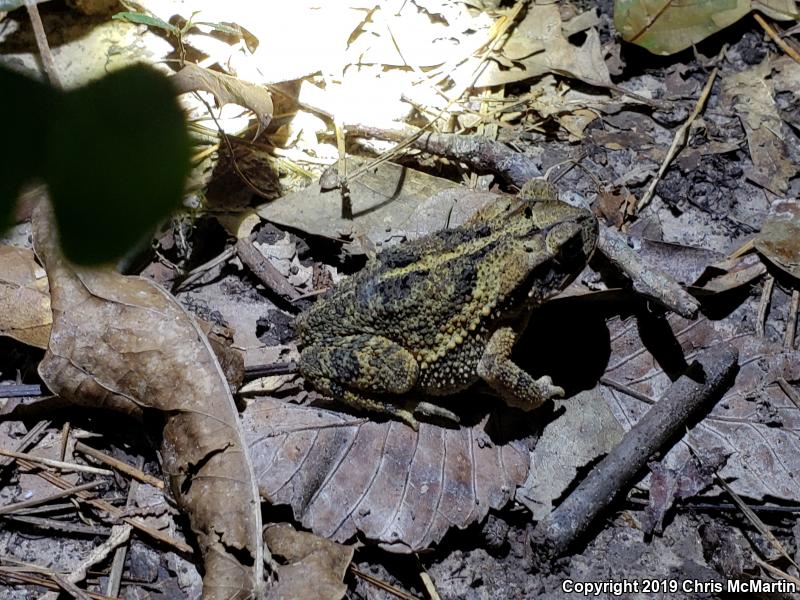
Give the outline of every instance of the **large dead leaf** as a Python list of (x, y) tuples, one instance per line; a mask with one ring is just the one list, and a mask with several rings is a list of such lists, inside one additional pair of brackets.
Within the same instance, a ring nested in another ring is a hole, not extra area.
[(512, 30), (509, 38), (502, 48), (498, 62), (492, 63), (483, 72), (478, 81), (478, 86), (495, 86), (528, 79), (548, 73), (557, 73), (579, 79), (593, 85), (606, 86), (611, 84), (609, 72), (603, 60), (598, 33), (594, 28), (588, 29), (582, 46), (576, 46), (570, 43), (564, 35), (559, 5), (555, 3), (543, 4), (529, 3), (525, 17)]
[[(413, 237), (420, 225), (418, 221), (410, 223), (412, 215), (422, 201), (443, 190), (455, 188), (463, 191), (462, 187), (450, 181), (390, 163), (382, 163), (372, 171), (368, 172), (349, 185), (353, 216), (352, 220), (342, 216), (342, 197), (339, 189), (323, 192), (318, 181), (302, 190), (262, 205), (258, 209), (258, 214), (266, 220), (319, 236), (353, 238), (364, 235), (377, 245), (388, 241)], [(449, 213), (454, 205), (439, 203), (438, 211), (430, 213), (431, 224), (428, 230), (439, 229), (446, 225)], [(358, 240), (352, 250), (361, 250)]]
[(614, 23), (624, 40), (642, 46), (654, 54), (669, 55), (689, 47), (736, 22), (752, 10), (758, 10), (775, 19), (784, 20), (796, 18), (797, 14), (793, 0), (711, 0), (684, 2), (676, 2), (672, 0), (616, 0), (614, 6)]
[(0, 335), (6, 335), (26, 344), (46, 349), (52, 320), (47, 280), (44, 270), (36, 263), (33, 252), (27, 249), (0, 245)]
[[(269, 501), (275, 504), (290, 504), (297, 520), (317, 534), (342, 542), (360, 533), (391, 551), (408, 552), (421, 550), (439, 541), (451, 527), (463, 528), (485, 517), (489, 509), (503, 506), (526, 477), (528, 469), (528, 451), (522, 441), (506, 442), (496, 441), (481, 427), (449, 429), (422, 422), (418, 433), (398, 421), (371, 422), (338, 412), (264, 399), (251, 405), (245, 412), (244, 426), (261, 493)], [(512, 424), (503, 419), (502, 431), (528, 423), (523, 417)]]
[(730, 456), (721, 474), (738, 494), (759, 500), (768, 497), (796, 502), (800, 500), (800, 490), (793, 479), (800, 468), (800, 408), (777, 386), (779, 377), (791, 382), (800, 381), (800, 354), (741, 330), (755, 318), (755, 302), (749, 302), (724, 320), (712, 321), (705, 318), (692, 322), (674, 315), (665, 320), (646, 316), (611, 323), (611, 356), (604, 380), (604, 393), (620, 423), (628, 430), (648, 409), (651, 401), (658, 399), (687, 361), (702, 349), (727, 341), (740, 349), (740, 369), (734, 384), (716, 404), (707, 417), (693, 428), (664, 458), (664, 467), (680, 471), (689, 458), (689, 445), (699, 454), (710, 454), (720, 449)]
[(285, 563), (276, 568), (276, 580), (268, 592), (270, 598), (276, 598), (298, 600), (337, 600), (344, 597), (348, 587), (343, 582), (344, 575), (353, 557), (354, 547), (341, 545), (309, 533), (295, 530), (290, 524), (279, 523), (266, 526), (264, 532), (264, 541), (276, 559), (280, 559)]
[(786, 143), (781, 134), (783, 122), (775, 104), (774, 93), (771, 77), (772, 64), (769, 58), (755, 67), (725, 77), (723, 81), (723, 96), (730, 111), (739, 117), (746, 132), (751, 160), (754, 168), (747, 173), (748, 178), (779, 196), (787, 190), (789, 180), (797, 173), (797, 167), (790, 161)]
[(240, 431), (237, 411), (224, 377), (207, 340), (191, 317), (163, 290), (146, 279), (123, 276), (110, 270), (73, 267), (61, 256), (49, 211), (44, 203), (35, 212), (33, 222), (35, 249), (48, 272), (53, 312), (53, 326), (49, 347), (38, 371), (50, 390), (65, 398), (102, 406), (113, 406), (131, 413), (140, 407), (160, 411), (165, 421), (161, 451), (163, 467), (177, 502), (187, 513), (205, 559), (205, 598), (248, 598), (262, 589), (262, 561), (260, 503), (251, 466)]

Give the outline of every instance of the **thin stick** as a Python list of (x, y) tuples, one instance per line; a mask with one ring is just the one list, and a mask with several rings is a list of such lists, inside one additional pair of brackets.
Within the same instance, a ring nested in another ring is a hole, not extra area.
[(756, 12), (752, 12), (755, 19), (773, 41), (789, 56), (798, 63), (800, 63), (800, 55), (784, 40), (780, 36), (760, 14)]
[(765, 333), (765, 329), (766, 315), (769, 307), (775, 280), (773, 276), (768, 275), (765, 279), (757, 313), (756, 326), (758, 336), (764, 337)]
[[(191, 554), (193, 550), (191, 546), (164, 533), (155, 529), (136, 519), (124, 516), (123, 511), (103, 500), (91, 497), (85, 492), (77, 492), (76, 497), (99, 510), (104, 511), (113, 517), (121, 520), (154, 539), (163, 543), (184, 554)], [(56, 486), (65, 489), (73, 487), (71, 483), (49, 472), (38, 472), (39, 476)], [(36, 464), (24, 459), (18, 459), (18, 464), (22, 467), (31, 470), (39, 469)]]
[(98, 450), (78, 441), (75, 445), (75, 450), (91, 457), (111, 467), (116, 470), (126, 474), (132, 478), (160, 489), (164, 489), (164, 483), (159, 479), (145, 473), (138, 469), (119, 460), (109, 456)]
[(105, 484), (105, 481), (96, 481), (65, 489), (43, 497), (37, 498), (2, 506), (0, 506), (0, 515), (7, 514), (12, 514), (28, 508), (46, 504), (58, 499), (92, 489)]
[(702, 110), (710, 93), (718, 72), (718, 68), (716, 66), (712, 71), (689, 118), (681, 125), (676, 132), (671, 145), (656, 175), (653, 179), (636, 207), (637, 212), (641, 211), (651, 200), (655, 192), (655, 187), (676, 156), (686, 143), (690, 127)]
[(113, 471), (78, 464), (60, 461), (39, 457), (29, 454), (15, 452), (0, 448), (0, 455), (27, 460), (64, 471), (71, 472), (81, 472), (107, 476), (113, 475)]
[(600, 513), (608, 507), (619, 492), (639, 473), (653, 454), (660, 450), (667, 451), (670, 441), (684, 428), (687, 420), (698, 412), (728, 384), (737, 365), (738, 349), (730, 344), (720, 344), (701, 353), (683, 375), (675, 381), (656, 404), (624, 435), (622, 440), (589, 474), (565, 500), (536, 526), (531, 539), (539, 552), (536, 560), (543, 562), (564, 553), (580, 534), (585, 531)]
[(794, 344), (798, 311), (800, 308), (800, 290), (794, 289), (792, 292), (791, 303), (788, 311), (787, 320), (787, 325), (784, 340), (784, 348), (790, 350), (794, 348)]
[[(46, 428), (50, 426), (51, 422), (49, 421), (41, 421), (28, 431), (28, 432), (17, 444), (15, 450), (18, 451), (23, 451), (35, 443), (40, 439)], [(2, 474), (3, 469), (12, 463), (13, 461), (11, 457), (4, 457), (0, 456), (0, 474)]]
[(349, 569), (354, 575), (391, 594), (402, 600), (419, 600), (419, 598), (384, 581), (374, 576), (359, 570), (351, 564)]
[(51, 85), (57, 88), (62, 87), (55, 63), (53, 55), (47, 41), (46, 34), (38, 10), (35, 0), (25, 0), (25, 4), (33, 30), (35, 39), (45, 72)]

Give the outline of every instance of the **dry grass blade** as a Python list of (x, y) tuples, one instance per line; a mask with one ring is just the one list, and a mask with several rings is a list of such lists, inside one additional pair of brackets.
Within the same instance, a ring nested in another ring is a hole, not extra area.
[(107, 455), (78, 441), (75, 445), (75, 450), (91, 457), (141, 482), (146, 483), (160, 489), (164, 489), (164, 483), (160, 480), (128, 464)]
[(674, 159), (687, 141), (689, 129), (704, 107), (709, 96), (719, 69), (715, 67), (709, 76), (705, 85), (692, 112), (685, 122), (678, 129), (675, 134), (671, 145), (656, 175), (650, 183), (647, 189), (636, 207), (636, 211), (639, 212), (650, 203), (655, 192), (655, 188)]
[(0, 448), (0, 455), (11, 457), (17, 459), (24, 459), (31, 462), (36, 463), (69, 472), (80, 472), (108, 476), (114, 475), (112, 471), (73, 463), (53, 460), (32, 455), (10, 451)]
[(739, 495), (735, 493), (719, 474), (714, 474), (717, 482), (729, 495), (737, 506), (754, 527), (764, 536), (775, 549), (797, 569), (798, 565), (781, 543), (770, 530), (756, 514), (742, 499)]
[(103, 481), (96, 481), (68, 488), (56, 493), (42, 497), (3, 506), (0, 506), (0, 515), (7, 514), (12, 514), (24, 509), (49, 503), (51, 501), (92, 489), (105, 484)]
[(402, 600), (420, 600), (420, 598), (396, 587), (376, 577), (362, 571), (351, 565), (349, 569), (354, 575), (391, 594)]
[(798, 63), (800, 63), (800, 54), (786, 42), (764, 18), (757, 12), (752, 12), (753, 16), (755, 19), (777, 46), (782, 49), (785, 53)]

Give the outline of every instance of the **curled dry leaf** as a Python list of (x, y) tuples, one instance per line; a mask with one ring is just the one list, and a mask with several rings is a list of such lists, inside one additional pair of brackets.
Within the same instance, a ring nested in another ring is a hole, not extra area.
[(272, 119), (273, 111), (273, 105), (270, 93), (263, 86), (243, 81), (237, 78), (191, 64), (188, 64), (171, 78), (180, 93), (201, 90), (211, 93), (215, 98), (220, 106), (231, 103), (250, 109), (255, 113), (259, 124), (259, 131), (267, 127)]
[[(338, 412), (264, 399), (250, 405), (244, 415), (244, 426), (261, 493), (270, 503), (290, 505), (299, 521), (317, 534), (341, 542), (359, 533), (393, 552), (419, 551), (439, 541), (451, 527), (463, 528), (484, 518), (490, 509), (502, 507), (526, 478), (530, 455), (522, 440), (511, 442), (496, 440), (480, 426), (449, 429), (425, 423), (416, 432), (398, 421), (371, 422)], [(516, 418), (514, 423), (504, 421), (496, 428), (505, 432), (529, 420)]]
[(49, 346), (38, 372), (53, 392), (67, 399), (113, 407), (132, 414), (144, 408), (159, 411), (165, 419), (161, 452), (163, 467), (178, 503), (187, 513), (204, 556), (205, 570), (204, 598), (248, 598), (258, 593), (262, 585), (262, 561), (260, 503), (252, 470), (241, 435), (238, 414), (226, 382), (208, 342), (191, 317), (162, 289), (143, 278), (123, 276), (107, 269), (78, 268), (69, 264), (60, 254), (49, 206), (42, 202), (33, 216), (35, 250), (48, 271), (53, 312), (53, 326)]
[(283, 564), (276, 569), (276, 582), (268, 591), (269, 598), (283, 598), (297, 600), (338, 600), (346, 595), (347, 587), (343, 582), (346, 570), (353, 558), (354, 547), (342, 545), (306, 532), (297, 531), (288, 523), (276, 523), (264, 528), (264, 542), (272, 551), (274, 557), (282, 560)]
[(726, 76), (723, 80), (723, 97), (729, 111), (740, 118), (747, 137), (749, 153), (754, 167), (746, 172), (747, 177), (759, 185), (779, 195), (788, 189), (789, 181), (797, 172), (797, 168), (789, 157), (789, 152), (782, 133), (783, 121), (775, 102), (775, 92), (771, 76), (772, 70), (772, 61), (766, 58), (762, 63), (746, 70)]
[(44, 271), (35, 261), (34, 253), (28, 249), (2, 245), (0, 249), (0, 335), (6, 335), (26, 344), (41, 348), (46, 348), (50, 332), (52, 318), (47, 278)]
[(752, 300), (724, 319), (715, 321), (704, 318), (692, 322), (672, 314), (667, 320), (643, 314), (632, 320), (611, 322), (611, 355), (604, 379), (603, 391), (621, 425), (628, 430), (671, 383), (671, 379), (701, 350), (726, 342), (738, 347), (740, 369), (733, 384), (705, 418), (692, 429), (665, 457), (663, 466), (680, 471), (689, 457), (689, 446), (697, 453), (709, 454), (719, 449), (730, 456), (720, 474), (739, 495), (760, 500), (769, 497), (795, 502), (800, 501), (800, 491), (793, 480), (800, 467), (800, 408), (782, 391), (777, 382), (781, 378), (791, 382), (800, 381), (800, 354), (752, 334), (743, 333), (742, 328), (755, 321), (756, 301)]
[(562, 22), (559, 5), (555, 3), (545, 4), (528, 3), (524, 19), (511, 30), (511, 35), (500, 51), (499, 61), (505, 63), (503, 68), (497, 63), (490, 63), (478, 80), (478, 86), (495, 86), (528, 79), (548, 73), (557, 73), (584, 81), (592, 85), (607, 86), (611, 84), (610, 74), (603, 60), (598, 32), (593, 28), (588, 28), (583, 46), (575, 46), (568, 41), (562, 29)]

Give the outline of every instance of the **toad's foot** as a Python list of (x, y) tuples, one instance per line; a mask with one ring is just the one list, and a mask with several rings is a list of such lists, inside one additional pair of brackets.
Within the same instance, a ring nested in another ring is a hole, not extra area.
[(479, 362), (477, 369), (478, 375), (500, 394), (509, 405), (528, 411), (535, 409), (548, 400), (554, 397), (563, 397), (565, 393), (562, 387), (553, 385), (550, 377), (546, 376), (536, 379), (513, 363), (510, 359), (511, 352), (517, 336), (511, 328), (501, 328), (496, 331), (490, 339)]

